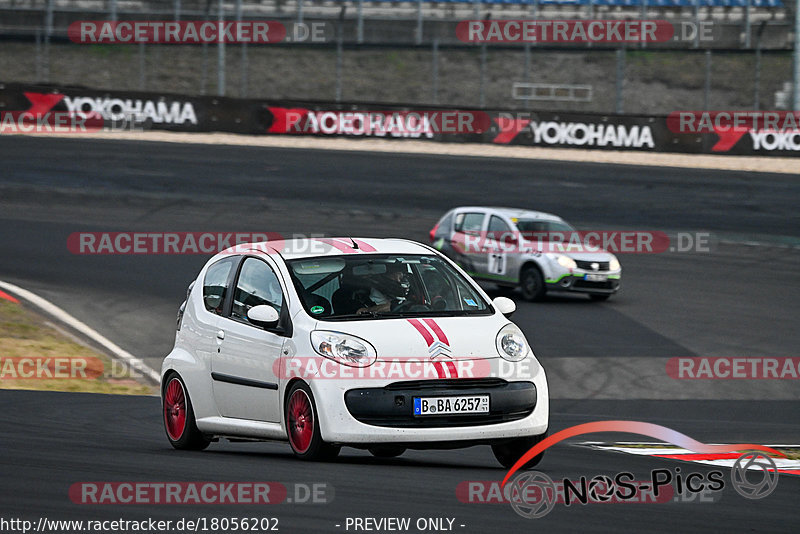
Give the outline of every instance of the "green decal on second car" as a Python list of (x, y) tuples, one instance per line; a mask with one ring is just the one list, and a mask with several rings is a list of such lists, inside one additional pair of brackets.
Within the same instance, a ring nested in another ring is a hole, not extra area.
[(314, 306), (310, 308), (311, 313), (316, 314), (322, 313), (324, 310), (325, 309), (321, 306)]

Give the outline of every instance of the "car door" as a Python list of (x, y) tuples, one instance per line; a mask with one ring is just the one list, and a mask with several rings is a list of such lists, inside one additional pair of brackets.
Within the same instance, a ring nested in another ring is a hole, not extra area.
[(254, 306), (264, 304), (273, 306), (279, 313), (286, 304), (285, 295), (275, 268), (264, 259), (255, 257), (246, 257), (242, 262), (233, 288), (230, 312), (218, 320), (216, 336), (217, 340), (217, 352), (212, 354), (212, 377), (214, 397), (221, 414), (226, 417), (273, 422), (280, 421), (280, 408), (276, 370), (286, 338), (252, 323), (247, 317), (247, 311)]
[(490, 215), (487, 229), (485, 246), (487, 263), (486, 272), (488, 277), (501, 280), (515, 280), (519, 267), (519, 260), (518, 235), (512, 229), (508, 222), (498, 215)]
[(479, 276), (485, 276), (487, 269), (487, 257), (483, 250), (485, 242), (484, 223), (486, 216), (485, 212), (471, 210), (457, 213), (455, 218), (451, 243), (455, 256), (455, 261), (471, 274)]

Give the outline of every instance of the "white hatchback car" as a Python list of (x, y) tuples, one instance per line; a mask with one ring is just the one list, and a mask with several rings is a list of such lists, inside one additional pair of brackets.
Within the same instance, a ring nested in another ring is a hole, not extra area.
[(453, 208), (442, 217), (430, 232), (430, 240), (433, 246), (465, 269), (471, 276), (482, 281), (493, 282), (501, 288), (519, 287), (524, 298), (531, 301), (541, 300), (548, 292), (587, 293), (592, 300), (605, 301), (619, 290), (621, 281), (621, 264), (614, 255), (600, 248), (573, 246), (569, 240), (582, 237), (580, 233), (558, 216), (538, 211), (474, 206)]
[(506, 318), (516, 308), (511, 300), (500, 296), (493, 301), (455, 264), (428, 246), (400, 239), (319, 238), (239, 245), (214, 256), (201, 270), (179, 312), (175, 346), (163, 362), (161, 391), (165, 429), (170, 443), (178, 449), (202, 449), (218, 438), (288, 441), (297, 457), (308, 459), (334, 458), (343, 445), (367, 449), (377, 456), (397, 456), (409, 448), (456, 448), (488, 443), (502, 465), (510, 467), (548, 432), (549, 403), (546, 376), (520, 329)]

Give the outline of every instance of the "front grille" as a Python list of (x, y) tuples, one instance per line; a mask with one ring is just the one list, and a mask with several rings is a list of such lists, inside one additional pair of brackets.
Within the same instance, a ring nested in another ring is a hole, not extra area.
[(417, 389), (422, 390), (439, 389), (443, 388), (450, 389), (483, 388), (501, 387), (507, 384), (506, 380), (499, 378), (478, 378), (474, 379), (447, 379), (425, 380), (394, 382), (383, 388), (389, 390)]
[(609, 280), (601, 282), (589, 281), (582, 279), (576, 279), (573, 284), (573, 288), (602, 289), (607, 289), (611, 290), (617, 288), (619, 284), (619, 280)]
[[(530, 382), (510, 382), (497, 378), (482, 378), (484, 379), (434, 380), (406, 381), (393, 383), (382, 388), (366, 388), (350, 390), (345, 393), (345, 403), (350, 414), (360, 422), (376, 426), (404, 428), (430, 428), (494, 424), (519, 420), (531, 414), (536, 406), (537, 396), (536, 386)], [(460, 395), (479, 395), (487, 393), (490, 397), (490, 413), (434, 416), (415, 416), (413, 412), (413, 398), (423, 396), (430, 397)]]
[(598, 271), (609, 271), (610, 262), (596, 262), (579, 260), (575, 260), (578, 268), (590, 271), (596, 270), (592, 268), (592, 264), (595, 263), (598, 265)]

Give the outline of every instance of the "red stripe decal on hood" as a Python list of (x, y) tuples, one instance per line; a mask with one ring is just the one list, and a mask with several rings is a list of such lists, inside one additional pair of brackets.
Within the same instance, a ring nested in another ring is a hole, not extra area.
[(442, 330), (436, 322), (432, 319), (424, 319), (424, 321), (431, 329), (436, 335), (439, 340), (445, 344), (449, 346), (449, 342), (446, 336)]
[(434, 341), (434, 338), (426, 328), (422, 325), (418, 319), (408, 319), (408, 322), (422, 335), (426, 342), (429, 347)]

